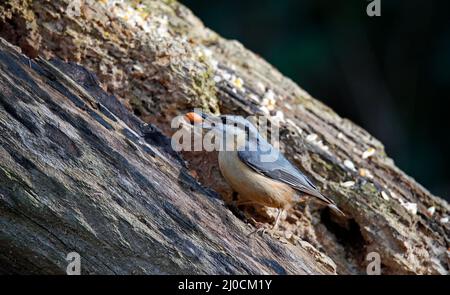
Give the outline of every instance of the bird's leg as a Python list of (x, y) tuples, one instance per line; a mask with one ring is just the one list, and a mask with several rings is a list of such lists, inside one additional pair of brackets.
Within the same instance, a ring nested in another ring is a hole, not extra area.
[(284, 211), (284, 209), (279, 208), (276, 210), (278, 210), (275, 222), (273, 226), (269, 229), (269, 226), (268, 226), (264, 224), (249, 234), (248, 236), (250, 236), (256, 233), (261, 233), (263, 236), (266, 232), (267, 233), (272, 237), (275, 237), (275, 233), (278, 228), (279, 223), (281, 219), (281, 217)]
[(284, 209), (279, 208), (276, 210), (278, 210), (274, 226), (272, 227), (272, 231), (273, 231), (277, 230), (279, 223), (279, 222), (284, 211)]
[(268, 232), (273, 239), (274, 237), (279, 225), (280, 219), (281, 221), (281, 217), (285, 209), (277, 208), (277, 213), (274, 225), (272, 227)]
[(247, 236), (249, 237), (256, 233), (261, 233), (261, 235), (263, 235), (269, 231), (268, 228), (267, 224), (255, 221), (255, 223), (256, 229), (248, 234)]

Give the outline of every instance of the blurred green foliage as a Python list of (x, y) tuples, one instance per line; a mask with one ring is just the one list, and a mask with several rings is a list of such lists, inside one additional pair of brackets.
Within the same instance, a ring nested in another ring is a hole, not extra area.
[(398, 0), (381, 0), (381, 17), (367, 17), (366, 12), (367, 0), (328, 1), (322, 0), (212, 0), (180, 0), (187, 6), (208, 26), (227, 38), (239, 40), (248, 48), (259, 54), (313, 95), (327, 104), (341, 115), (354, 121), (365, 128), (384, 143), (388, 153), (400, 167), (436, 194), (450, 199), (450, 166), (449, 111), (446, 106), (450, 91), (450, 6), (448, 1)]

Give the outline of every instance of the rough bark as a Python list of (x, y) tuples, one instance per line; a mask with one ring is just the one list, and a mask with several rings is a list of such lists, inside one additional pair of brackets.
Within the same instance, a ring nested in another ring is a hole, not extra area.
[[(188, 9), (174, 1), (144, 1), (144, 7), (126, 3), (111, 7), (101, 2), (80, 1), (78, 5), (68, 5), (70, 1), (38, 1), (10, 0), (0, 4), (0, 34), (30, 57), (42, 56), (30, 62), (4, 42), (1, 47), (0, 106), (1, 149), (0, 190), (0, 272), (61, 273), (65, 268), (65, 253), (76, 250), (85, 258), (84, 272), (92, 273), (333, 273), (336, 264), (337, 273), (365, 273), (367, 253), (376, 251), (381, 255), (382, 273), (445, 274), (449, 269), (449, 205), (443, 200), (434, 196), (396, 167), (384, 151), (383, 145), (364, 130), (336, 114), (260, 58), (235, 41), (225, 40), (205, 27)], [(167, 137), (175, 131), (170, 128), (172, 117), (199, 106), (214, 113), (264, 114), (281, 127), (281, 146), (287, 157), (309, 175), (326, 195), (332, 197), (348, 217), (341, 218), (322, 208), (311, 205), (295, 207), (283, 223), (283, 237), (279, 240), (268, 237), (245, 237), (251, 230), (241, 213), (265, 222), (272, 214), (245, 208), (234, 209), (229, 206), (234, 196), (220, 175), (214, 153), (185, 153), (178, 155), (170, 151)], [(97, 75), (98, 80), (81, 67), (55, 60), (51, 63), (44, 61), (51, 57), (81, 64)], [(117, 95), (124, 107), (111, 94)], [(141, 122), (152, 123), (142, 128)]]

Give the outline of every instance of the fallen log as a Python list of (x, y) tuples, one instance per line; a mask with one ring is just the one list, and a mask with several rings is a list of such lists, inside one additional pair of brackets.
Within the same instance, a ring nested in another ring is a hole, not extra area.
[[(62, 273), (65, 269), (65, 255), (73, 249), (86, 259), (83, 269), (86, 273), (337, 273), (345, 274), (366, 273), (368, 253), (380, 255), (382, 274), (446, 274), (449, 269), (449, 204), (433, 195), (399, 169), (386, 154), (382, 143), (348, 120), (342, 118), (236, 41), (225, 40), (207, 28), (184, 6), (174, 1), (144, 1), (144, 7), (126, 3), (114, 6), (86, 1), (74, 6), (67, 1), (10, 1), (0, 4), (0, 35), (21, 48), (33, 60), (29, 60), (3, 41), (2, 45), (1, 148), (1, 272)], [(220, 176), (215, 153), (186, 152), (179, 155), (170, 150), (169, 137), (174, 131), (170, 126), (171, 119), (195, 107), (200, 107), (214, 113), (263, 114), (280, 127), (280, 145), (286, 156), (312, 178), (322, 191), (335, 200), (348, 218), (338, 218), (325, 209), (311, 205), (296, 207), (283, 223), (285, 242), (264, 237), (246, 238), (250, 230), (240, 212), (266, 221), (270, 213), (256, 212), (249, 208), (232, 209), (233, 192)], [(81, 67), (59, 61), (79, 63), (97, 76)], [(150, 131), (143, 130), (144, 121)]]

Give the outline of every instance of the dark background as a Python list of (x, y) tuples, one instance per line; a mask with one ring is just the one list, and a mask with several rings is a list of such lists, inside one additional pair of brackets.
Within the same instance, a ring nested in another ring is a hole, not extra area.
[(388, 155), (392, 157), (398, 166), (434, 193), (450, 200), (450, 142), (448, 101), (450, 88), (450, 6), (447, 1), (401, 0), (381, 0), (381, 17), (368, 17), (366, 13), (367, 0), (332, 1), (328, 0), (286, 0), (282, 1), (270, 0), (179, 0), (187, 6), (208, 26), (226, 38), (239, 40), (248, 48), (265, 58), (285, 75), (291, 78), (312, 95), (331, 107), (339, 114), (359, 124), (384, 143)]

